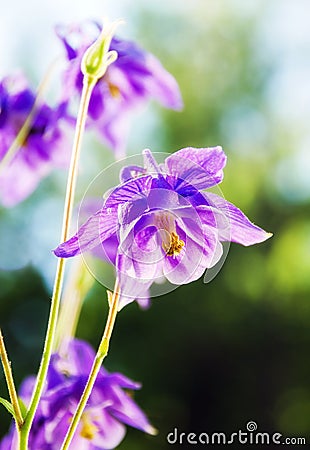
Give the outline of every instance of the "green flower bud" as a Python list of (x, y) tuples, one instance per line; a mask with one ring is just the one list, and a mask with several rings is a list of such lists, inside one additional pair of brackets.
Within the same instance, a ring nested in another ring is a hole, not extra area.
[(97, 39), (86, 51), (84, 55), (81, 63), (81, 67), (82, 73), (86, 76), (91, 78), (97, 81), (99, 79), (104, 75), (109, 65), (113, 63), (117, 58), (117, 51), (109, 51), (110, 46), (114, 33), (116, 29), (119, 24), (124, 23), (120, 19), (105, 26), (104, 26), (99, 37)]

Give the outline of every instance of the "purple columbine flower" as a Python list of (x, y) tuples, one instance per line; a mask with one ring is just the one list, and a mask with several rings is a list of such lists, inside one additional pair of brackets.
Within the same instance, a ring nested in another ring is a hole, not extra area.
[[(129, 129), (132, 114), (150, 99), (155, 99), (165, 107), (177, 110), (181, 109), (183, 105), (178, 85), (173, 76), (167, 72), (156, 57), (142, 49), (135, 43), (114, 37), (110, 46), (110, 50), (115, 50), (118, 54), (117, 60), (109, 66), (105, 74), (98, 82), (93, 91), (88, 112), (88, 125), (96, 129), (107, 145), (113, 149), (118, 157), (124, 156)], [(74, 93), (81, 94), (83, 77), (80, 67), (83, 54), (99, 35), (100, 27), (94, 23), (86, 22), (81, 25), (77, 25), (65, 28), (58, 27), (57, 32), (65, 47), (67, 59), (69, 60), (69, 65), (64, 75), (64, 86), (63, 101), (68, 104)]]
[(188, 283), (199, 278), (207, 268), (213, 267), (219, 260), (223, 251), (222, 242), (231, 241), (247, 246), (267, 240), (271, 235), (252, 223), (239, 209), (216, 194), (204, 192), (222, 181), (226, 157), (221, 147), (212, 148), (186, 148), (170, 155), (160, 167), (149, 150), (144, 151), (145, 167), (133, 166), (125, 167), (120, 174), (121, 183), (108, 194), (101, 209), (91, 216), (72, 238), (60, 245), (55, 251), (56, 256), (66, 258), (101, 246), (101, 252), (114, 263), (119, 277), (121, 294), (120, 308), (130, 301), (142, 296), (154, 281), (164, 277), (172, 283), (178, 285)]
[[(72, 340), (64, 346), (60, 352), (52, 356), (51, 362), (48, 372), (47, 387), (39, 404), (30, 434), (29, 448), (39, 450), (59, 450), (87, 380), (95, 355), (93, 349), (85, 342), (78, 340)], [(126, 424), (148, 433), (155, 434), (155, 430), (150, 424), (146, 416), (126, 391), (140, 389), (140, 384), (132, 381), (120, 373), (108, 373), (103, 367), (99, 374), (77, 430), (72, 442), (72, 448), (83, 450), (103, 450), (114, 449), (122, 440), (126, 431)], [(20, 396), (26, 405), (29, 402), (35, 379), (30, 377), (23, 382), (20, 392)], [(15, 450), (16, 440), (16, 430), (12, 428), (10, 434), (5, 437), (0, 445), (0, 450)]]
[[(47, 175), (55, 167), (63, 167), (67, 165), (69, 156), (67, 139), (61, 127), (60, 119), (63, 115), (63, 108), (52, 109), (46, 103), (40, 103), (34, 113), (28, 134), (18, 151), (3, 169), (0, 168), (0, 199), (4, 206), (13, 206), (31, 194), (41, 179)], [(20, 75), (12, 77), (6, 77), (0, 83), (0, 166), (3, 159), (31, 112), (35, 102), (35, 95), (29, 87), (24, 77)]]

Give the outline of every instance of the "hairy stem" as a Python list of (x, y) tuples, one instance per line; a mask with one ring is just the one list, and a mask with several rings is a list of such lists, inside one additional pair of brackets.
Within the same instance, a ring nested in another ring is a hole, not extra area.
[(91, 393), (103, 361), (108, 353), (109, 345), (117, 314), (119, 298), (119, 285), (116, 279), (113, 295), (110, 304), (109, 312), (103, 335), (90, 373), (85, 387), (83, 393), (69, 427), (69, 428), (62, 446), (60, 450), (67, 450), (72, 440), (86, 405)]
[(3, 367), (5, 377), (12, 406), (13, 407), (14, 415), (18, 432), (21, 428), (24, 422), (21, 411), (16, 390), (12, 371), (10, 362), (8, 358), (1, 329), (0, 330), (0, 355)]
[[(65, 259), (59, 259), (58, 261), (51, 304), (50, 313), (43, 353), (40, 366), (37, 377), (36, 383), (25, 420), (24, 424), (21, 431), (21, 439), (20, 450), (27, 450), (29, 434), (36, 410), (43, 391), (46, 379), (48, 367), (53, 347), (58, 314), (62, 289), (65, 265)], [(82, 137), (84, 131), (89, 102), (92, 91), (95, 84), (95, 80), (86, 76), (84, 79), (84, 83), (77, 121), (70, 165), (67, 183), (61, 238), (61, 242), (66, 241), (68, 238), (72, 214), (79, 160)]]

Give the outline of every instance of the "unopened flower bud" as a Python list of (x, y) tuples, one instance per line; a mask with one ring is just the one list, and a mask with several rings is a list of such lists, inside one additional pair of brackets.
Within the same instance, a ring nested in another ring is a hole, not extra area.
[(116, 29), (119, 24), (124, 23), (120, 19), (102, 28), (102, 30), (100, 35), (97, 39), (86, 51), (83, 57), (81, 64), (81, 69), (83, 74), (96, 80), (100, 79), (105, 73), (109, 65), (113, 63), (117, 59), (118, 55), (116, 51), (109, 51), (110, 46), (114, 33)]

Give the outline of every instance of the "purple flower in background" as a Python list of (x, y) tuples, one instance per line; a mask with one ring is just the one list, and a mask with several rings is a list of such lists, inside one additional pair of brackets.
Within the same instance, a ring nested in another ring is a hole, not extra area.
[[(72, 340), (63, 347), (59, 353), (53, 355), (48, 373), (47, 387), (41, 399), (30, 435), (29, 448), (37, 450), (59, 450), (87, 380), (95, 355), (94, 351), (87, 343), (77, 340)], [(86, 408), (83, 413), (81, 421), (72, 442), (72, 448), (84, 450), (114, 449), (122, 440), (126, 431), (126, 424), (153, 435), (155, 431), (145, 415), (126, 391), (139, 389), (140, 385), (132, 381), (120, 373), (108, 373), (103, 367), (99, 374)], [(26, 404), (29, 402), (35, 379), (31, 377), (24, 381), (21, 387), (20, 396)], [(0, 446), (0, 450), (15, 450), (16, 438), (15, 429), (12, 428), (10, 434), (4, 438)]]
[[(40, 103), (34, 112), (32, 121), (30, 125), (28, 135), (16, 153), (0, 173), (0, 200), (6, 206), (13, 206), (24, 199), (33, 192), (40, 180), (44, 177), (55, 167), (62, 167), (66, 165), (70, 155), (68, 151), (67, 139), (62, 130), (60, 122), (62, 115), (62, 108), (53, 109), (44, 103)], [(28, 86), (23, 76), (19, 75), (12, 77), (6, 77), (0, 83), (0, 164), (31, 112), (35, 102), (35, 95)]]
[(121, 184), (109, 192), (101, 209), (91, 216), (72, 238), (62, 244), (54, 251), (58, 257), (71, 257), (100, 246), (104, 255), (111, 255), (110, 260), (115, 264), (120, 282), (121, 297), (120, 308), (130, 301), (142, 296), (154, 281), (164, 277), (172, 283), (178, 285), (188, 283), (199, 278), (207, 268), (213, 267), (219, 260), (223, 251), (222, 242), (229, 241), (248, 246), (268, 239), (271, 235), (255, 225), (236, 207), (217, 195), (202, 191), (216, 185), (222, 181), (226, 157), (221, 147), (212, 148), (186, 148), (170, 155), (160, 167), (149, 150), (144, 151), (144, 167), (134, 166), (125, 167), (121, 173)]
[[(131, 116), (138, 108), (142, 106), (150, 99), (155, 99), (165, 107), (177, 110), (182, 109), (182, 99), (177, 83), (171, 74), (167, 72), (156, 57), (140, 48), (137, 44), (114, 37), (109, 48), (118, 52), (118, 59), (109, 66), (105, 74), (98, 82), (93, 91), (89, 107), (88, 125), (96, 129), (109, 147), (113, 149), (118, 157), (124, 156)], [(63, 102), (68, 104), (73, 94), (81, 93), (83, 77), (80, 67), (82, 58), (85, 51), (99, 35), (100, 27), (94, 23), (86, 22), (80, 26), (77, 25), (65, 28), (58, 28), (57, 32), (65, 47), (69, 66), (64, 75), (64, 85)]]

